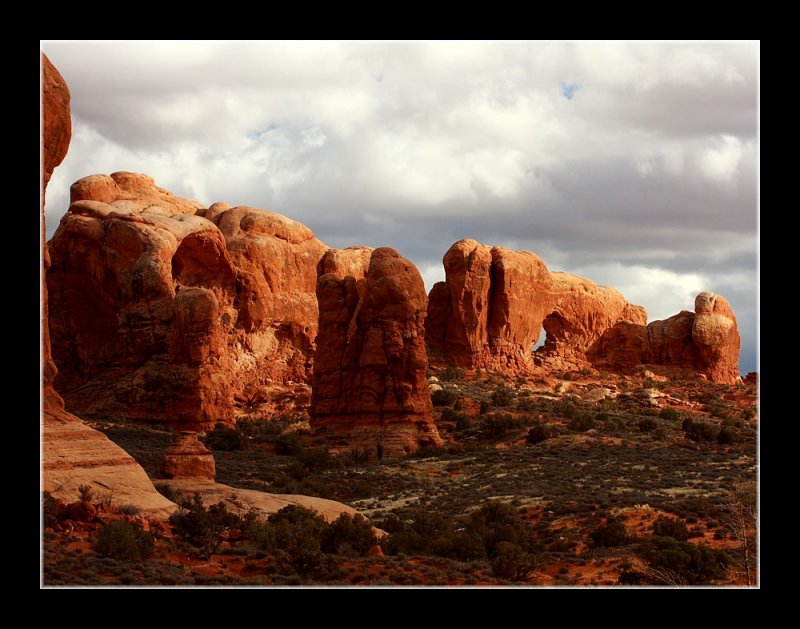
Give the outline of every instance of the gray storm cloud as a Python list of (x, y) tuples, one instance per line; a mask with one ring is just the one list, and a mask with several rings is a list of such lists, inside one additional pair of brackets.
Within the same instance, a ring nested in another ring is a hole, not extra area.
[(358, 244), (394, 246), (416, 262), (428, 284), (442, 277), (441, 257), (451, 243), (463, 237), (538, 252), (553, 270), (569, 270), (620, 288), (629, 299), (646, 307), (652, 320), (692, 307), (694, 293), (711, 289), (729, 297), (739, 320), (743, 343), (741, 365), (743, 372), (756, 369), (757, 319), (757, 77), (760, 51), (757, 43), (346, 43), (324, 42), (214, 43), (207, 42), (44, 43), (42, 47), (67, 80), (72, 93), (74, 136), (67, 158), (48, 186), (48, 235), (66, 210), (70, 182), (88, 174), (124, 170), (144, 172), (173, 192), (209, 203), (219, 200), (277, 210), (307, 224), (331, 247)]

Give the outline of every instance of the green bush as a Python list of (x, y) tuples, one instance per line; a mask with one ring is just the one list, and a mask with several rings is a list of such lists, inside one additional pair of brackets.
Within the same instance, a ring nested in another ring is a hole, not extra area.
[(462, 380), (465, 374), (464, 370), (452, 364), (448, 364), (442, 372), (439, 377), (445, 381), (455, 381)]
[(221, 423), (217, 423), (212, 431), (207, 432), (202, 438), (203, 443), (212, 450), (217, 451), (233, 451), (244, 450), (247, 446), (247, 441), (244, 435), (238, 429), (229, 427)]
[(658, 427), (658, 422), (652, 418), (647, 417), (640, 419), (637, 425), (640, 432), (650, 432)]
[(627, 531), (622, 521), (615, 518), (610, 518), (605, 525), (600, 526), (592, 531), (589, 536), (590, 540), (589, 545), (591, 548), (602, 547), (614, 547), (623, 545), (629, 542)]
[(674, 408), (670, 407), (665, 407), (660, 410), (659, 415), (660, 418), (670, 421), (677, 421), (679, 418), (679, 414)]
[(371, 524), (360, 514), (351, 515), (343, 513), (329, 525), (323, 537), (321, 548), (325, 553), (349, 556), (353, 557), (362, 556), (371, 548), (377, 544), (377, 538)]
[(431, 399), (434, 406), (449, 406), (454, 403), (458, 396), (456, 392), (448, 389), (435, 390), (431, 395)]
[(517, 425), (517, 423), (513, 416), (509, 413), (494, 413), (490, 415), (487, 415), (484, 424), (484, 428), (488, 436), (493, 439), (501, 436), (509, 430)]
[(491, 560), (498, 556), (501, 542), (508, 542), (516, 545), (526, 552), (538, 552), (539, 548), (533, 537), (533, 529), (524, 522), (515, 508), (508, 504), (497, 501), (490, 501), (469, 516), (464, 524), (464, 528), (467, 532), (475, 534), (482, 540), (486, 556)]
[(514, 401), (515, 395), (512, 389), (504, 385), (499, 385), (491, 395), (491, 401), (494, 406), (503, 407), (510, 406)]
[(576, 419), (581, 415), (580, 410), (571, 400), (563, 400), (559, 402), (554, 410), (561, 416), (567, 419)]
[(504, 579), (516, 582), (526, 581), (528, 576), (537, 564), (538, 556), (525, 550), (518, 545), (510, 542), (503, 541), (498, 543), (496, 554), (491, 558), (490, 563), (493, 575), (498, 578)]
[(700, 421), (694, 421), (690, 418), (688, 418), (683, 421), (682, 427), (686, 437), (696, 442), (703, 441), (713, 441), (717, 440), (719, 432), (714, 426), (708, 423)]
[(295, 505), (289, 505), (269, 517), (267, 530), (272, 542), (272, 548), (278, 555), (282, 562), (289, 566), (299, 575), (304, 578), (320, 573), (326, 563), (322, 547), (323, 540), (328, 530), (328, 525), (322, 516), (315, 511)]
[(550, 428), (542, 422), (537, 421), (529, 430), (526, 438), (528, 443), (534, 445), (542, 442), (550, 438), (551, 436)]
[(276, 449), (276, 453), (280, 455), (296, 455), (303, 447), (300, 437), (295, 430), (281, 435), (274, 439), (274, 444)]
[(701, 585), (724, 579), (727, 575), (727, 570), (731, 563), (731, 559), (725, 551), (713, 549), (703, 545), (697, 545), (684, 541), (680, 541), (667, 537), (652, 537), (640, 544), (636, 551), (649, 565), (656, 577), (654, 582), (672, 585)]
[(225, 504), (221, 502), (206, 508), (199, 494), (194, 494), (192, 500), (184, 500), (179, 503), (181, 509), (170, 516), (170, 521), (176, 534), (197, 548), (203, 557), (208, 557), (217, 550), (221, 541), (220, 534), (227, 528), (243, 528), (242, 519), (235, 514), (228, 512)]
[(579, 413), (570, 420), (568, 425), (571, 430), (578, 432), (585, 432), (596, 427), (596, 421), (589, 415), (585, 413)]
[(738, 443), (740, 439), (737, 431), (730, 427), (722, 427), (717, 436), (718, 443), (723, 444), (733, 444)]
[(481, 400), (479, 408), (479, 414), (482, 415), (486, 415), (491, 409), (491, 404), (489, 401), (485, 400)]
[(79, 500), (83, 501), (92, 502), (94, 495), (93, 489), (88, 485), (83, 484), (78, 487), (79, 494), (78, 496)]
[(139, 526), (125, 520), (117, 520), (101, 526), (93, 546), (95, 551), (99, 554), (123, 562), (140, 562), (146, 559), (152, 554), (154, 547), (154, 536), (149, 532), (145, 531)]
[(679, 541), (686, 541), (689, 537), (689, 532), (685, 523), (681, 520), (660, 515), (654, 522), (652, 527), (653, 535), (664, 537), (669, 537)]

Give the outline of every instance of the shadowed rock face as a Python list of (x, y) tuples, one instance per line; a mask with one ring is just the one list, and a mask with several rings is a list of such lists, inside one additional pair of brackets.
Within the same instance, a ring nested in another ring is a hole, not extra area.
[(695, 299), (695, 313), (684, 311), (664, 320), (652, 322), (648, 325), (618, 325), (608, 330), (589, 352), (590, 357), (597, 366), (619, 370), (627, 370), (643, 364), (665, 368), (667, 374), (680, 375), (690, 372), (698, 373), (715, 382), (732, 384), (740, 381), (738, 366), (740, 339), (736, 319), (728, 302), (723, 297), (710, 292), (702, 292)]
[(119, 414), (131, 418), (165, 421), (198, 431), (219, 421), (233, 421), (237, 411), (265, 398), (267, 388), (276, 383), (308, 382), (317, 321), (316, 266), (326, 248), (307, 227), (275, 213), (217, 203), (206, 209), (196, 201), (180, 198), (159, 187), (146, 175), (123, 173), (85, 177), (71, 186), (71, 205), (51, 242), (52, 266), (48, 278), (51, 300), (50, 324), (53, 331), (53, 353), (60, 370), (57, 384), (71, 409), (84, 415)]
[(426, 325), (428, 342), (434, 350), (442, 353), (446, 360), (465, 367), (495, 369), (508, 373), (522, 373), (535, 364), (532, 349), (544, 328), (547, 333), (547, 343), (535, 354), (536, 363), (560, 368), (586, 364), (585, 352), (606, 329), (621, 321), (646, 322), (644, 309), (628, 303), (618, 291), (567, 273), (550, 273), (542, 260), (531, 252), (518, 252), (499, 247), (490, 248), (473, 240), (463, 240), (454, 244), (443, 258), (447, 281), (435, 284), (430, 294)]
[[(177, 507), (156, 491), (143, 469), (124, 451), (99, 432), (88, 427), (77, 417), (64, 410), (64, 403), (52, 384), (58, 372), (51, 356), (51, 344), (48, 322), (48, 296), (47, 285), (43, 283), (43, 335), (42, 342), (43, 364), (43, 413), (42, 488), (57, 497), (70, 502), (78, 497), (80, 485), (92, 486), (97, 495), (110, 495), (116, 505), (134, 504), (145, 514), (151, 516), (167, 516)], [(42, 55), (42, 85), (43, 95), (42, 148), (43, 160), (42, 223), (43, 267), (46, 276), (50, 263), (48, 248), (45, 242), (44, 195), (46, 187), (54, 170), (66, 155), (71, 136), (70, 95), (64, 80), (46, 56)]]
[(442, 443), (431, 417), (432, 407), (426, 375), (427, 362), (424, 325), (427, 302), (423, 282), (416, 267), (391, 248), (382, 248), (371, 251), (361, 248), (341, 251), (329, 251), (320, 263), (317, 284), (320, 317), (312, 389), (311, 428), (325, 428), (348, 443), (375, 447), (379, 456), (398, 456), (415, 450), (422, 443)]

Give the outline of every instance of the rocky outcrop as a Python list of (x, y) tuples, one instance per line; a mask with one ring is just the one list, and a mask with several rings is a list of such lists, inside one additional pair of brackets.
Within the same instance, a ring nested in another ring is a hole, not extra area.
[(215, 462), (212, 452), (202, 444), (194, 433), (180, 433), (174, 440), (165, 453), (161, 463), (160, 476), (167, 479), (182, 478), (192, 478), (209, 480), (213, 481), (215, 477)]
[(740, 381), (738, 363), (740, 340), (736, 319), (728, 302), (721, 296), (708, 292), (698, 294), (695, 303), (695, 313), (684, 311), (667, 319), (653, 322), (648, 325), (621, 324), (610, 329), (596, 342), (589, 352), (589, 357), (597, 367), (618, 370), (630, 370), (644, 364), (673, 376), (697, 373), (714, 382), (732, 384)]
[(620, 292), (611, 287), (598, 285), (589, 279), (563, 272), (554, 272), (550, 274), (552, 282), (547, 309), (549, 313), (541, 323), (546, 333), (545, 344), (534, 354), (535, 362), (552, 368), (569, 369), (585, 366), (587, 351), (608, 329), (622, 322), (645, 324), (647, 320), (645, 308), (629, 303)]
[[(51, 345), (48, 323), (48, 296), (47, 285), (43, 283), (43, 335), (42, 344), (43, 360), (42, 489), (67, 502), (77, 499), (81, 485), (91, 487), (97, 496), (109, 497), (115, 505), (136, 505), (145, 515), (166, 517), (177, 507), (156, 491), (143, 469), (124, 451), (103, 435), (85, 425), (80, 419), (64, 410), (64, 403), (52, 384), (57, 372), (51, 357)], [(42, 193), (42, 232), (44, 273), (46, 277), (50, 262), (47, 245), (44, 240), (44, 192), (54, 169), (63, 160), (70, 142), (71, 126), (69, 105), (70, 95), (64, 80), (46, 56), (42, 55), (43, 118), (42, 123), (43, 186)]]
[(328, 432), (335, 450), (337, 438), (344, 445), (359, 444), (374, 447), (378, 456), (397, 456), (414, 451), (419, 445), (427, 443), (440, 444), (441, 440), (431, 418), (432, 407), (426, 375), (427, 360), (424, 323), (427, 301), (421, 276), (415, 266), (391, 248), (380, 248), (371, 252), (365, 273), (366, 249), (328, 252), (320, 264), (316, 290), (320, 315), (312, 385), (311, 424), (313, 429)]
[(646, 322), (644, 308), (628, 303), (618, 291), (567, 273), (550, 273), (542, 260), (533, 253), (512, 251), (499, 247), (490, 248), (473, 240), (463, 240), (454, 244), (443, 257), (446, 280), (435, 285), (430, 293), (426, 329), (429, 346), (447, 361), (464, 367), (494, 369), (509, 373), (525, 372), (534, 365), (533, 347), (544, 328), (547, 334), (547, 343), (536, 353), (535, 362), (561, 368), (587, 365), (585, 352), (608, 328), (622, 321)]
[(71, 205), (51, 242), (52, 267), (48, 277), (52, 306), (50, 322), (54, 340), (53, 353), (60, 371), (57, 383), (71, 409), (86, 416), (116, 414), (130, 418), (170, 422), (180, 428), (202, 430), (221, 420), (231, 422), (238, 413), (257, 413), (260, 406), (274, 396), (274, 386), (309, 381), (317, 318), (315, 290), (317, 265), (326, 248), (306, 226), (280, 215), (245, 206), (235, 207), (217, 203), (206, 209), (198, 202), (177, 197), (144, 175), (123, 172), (82, 178), (71, 187)]

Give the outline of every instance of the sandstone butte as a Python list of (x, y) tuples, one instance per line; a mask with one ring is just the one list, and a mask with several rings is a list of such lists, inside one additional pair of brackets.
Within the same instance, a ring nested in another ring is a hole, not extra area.
[(345, 447), (352, 443), (373, 448), (376, 456), (400, 456), (414, 451), (421, 445), (443, 443), (433, 422), (430, 392), (426, 378), (427, 360), (424, 325), (427, 303), (423, 281), (416, 267), (392, 248), (352, 248), (344, 250), (330, 250), (320, 261), (316, 291), (319, 304), (319, 329), (312, 384), (311, 427), (328, 431), (335, 449), (337, 440)]
[[(660, 368), (662, 372), (684, 375), (693, 372), (719, 383), (738, 383), (739, 336), (735, 318), (726, 299), (709, 293), (702, 293), (697, 297), (696, 314), (684, 312), (665, 321), (656, 321), (647, 326), (645, 308), (629, 303), (619, 291), (569, 273), (549, 272), (544, 262), (534, 254), (487, 246), (470, 239), (456, 242), (443, 257), (446, 281), (435, 284), (429, 296), (426, 326), (427, 339), (433, 357), (465, 367), (491, 369), (514, 374), (528, 372), (536, 365), (552, 369), (573, 369), (590, 366), (626, 370), (645, 365)], [(547, 341), (537, 351), (531, 351), (544, 329)]]
[[(42, 284), (43, 318), (42, 358), (43, 364), (43, 409), (42, 486), (55, 497), (69, 502), (76, 499), (81, 485), (89, 485), (99, 495), (110, 495), (116, 505), (134, 504), (147, 516), (166, 516), (174, 510), (175, 505), (158, 493), (142, 468), (124, 451), (99, 432), (88, 427), (77, 417), (65, 411), (63, 401), (54, 388), (53, 383), (57, 371), (52, 359), (47, 313), (48, 309), (47, 285)], [(42, 55), (43, 122), (42, 127), (43, 180), (42, 185), (42, 232), (44, 273), (49, 267), (48, 249), (44, 239), (44, 200), (45, 190), (53, 171), (61, 162), (66, 154), (71, 137), (70, 93), (62, 77), (46, 56)]]
[(84, 416), (120, 415), (135, 419), (167, 421), (178, 428), (205, 430), (218, 421), (233, 423), (236, 414), (268, 410), (280, 391), (291, 393), (283, 399), (308, 400), (314, 342), (317, 333), (316, 266), (327, 248), (306, 226), (276, 213), (218, 203), (206, 207), (157, 187), (149, 176), (118, 171), (111, 175), (91, 175), (72, 184), (70, 207), (50, 243), (52, 263), (48, 276), (53, 354), (60, 371), (56, 384), (72, 410)]
[(741, 381), (738, 365), (740, 338), (736, 318), (727, 300), (723, 297), (710, 292), (703, 292), (696, 296), (694, 313), (683, 311), (667, 319), (653, 322), (645, 326), (640, 324), (622, 323), (607, 330), (589, 352), (589, 358), (596, 366), (616, 370), (626, 370), (642, 364), (665, 367), (664, 375), (677, 376), (694, 372), (701, 374), (713, 382), (733, 384)]

